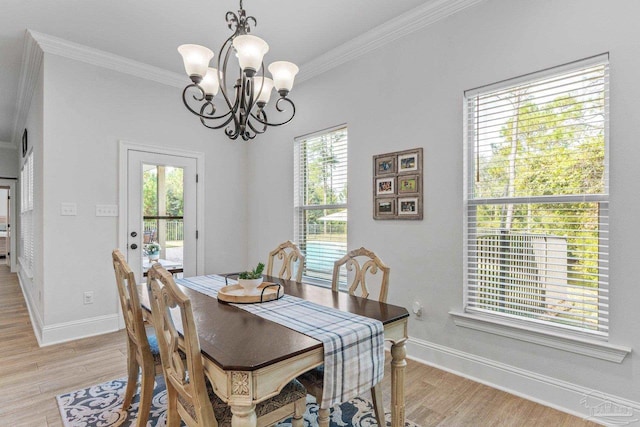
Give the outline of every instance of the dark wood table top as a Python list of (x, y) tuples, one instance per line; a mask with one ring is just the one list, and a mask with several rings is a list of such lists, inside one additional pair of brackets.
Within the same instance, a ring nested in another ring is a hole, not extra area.
[[(191, 300), (203, 355), (225, 370), (237, 370), (252, 371), (321, 347), (322, 343), (303, 334), (223, 302), (194, 290), (181, 286), (182, 290)], [(348, 295), (344, 292), (334, 292), (330, 289), (266, 276), (264, 280), (283, 284), (285, 294), (305, 299), (326, 307), (330, 307), (379, 320), (385, 325), (410, 316), (405, 308)], [(143, 306), (148, 309), (149, 303), (147, 292), (141, 292), (141, 301)], [(142, 288), (146, 290), (146, 283)]]

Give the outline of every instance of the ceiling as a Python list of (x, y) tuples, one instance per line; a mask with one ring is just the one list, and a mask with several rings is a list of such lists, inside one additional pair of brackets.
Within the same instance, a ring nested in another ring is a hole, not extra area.
[[(237, 12), (239, 4), (237, 0), (192, 0), (186, 1), (164, 0), (2, 0), (0, 19), (0, 141), (11, 142), (16, 112), (16, 105), (25, 31), (29, 29), (175, 72), (183, 73), (182, 62), (176, 49), (178, 45), (186, 43), (202, 44), (217, 52), (220, 46), (231, 33), (226, 25), (225, 16), (227, 11)], [(414, 8), (429, 3), (444, 3), (450, 0), (328, 0), (314, 1), (292, 0), (244, 0), (245, 11), (256, 18), (258, 25), (252, 30), (252, 34), (262, 37), (270, 44), (270, 50), (265, 59), (266, 63), (276, 60), (287, 60), (301, 65)]]

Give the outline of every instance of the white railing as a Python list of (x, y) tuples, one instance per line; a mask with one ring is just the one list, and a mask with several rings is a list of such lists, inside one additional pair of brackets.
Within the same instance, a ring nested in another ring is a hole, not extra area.
[(165, 227), (165, 232), (166, 240), (171, 241), (180, 241), (184, 240), (184, 223), (180, 220), (144, 220), (144, 226), (145, 242), (152, 241), (157, 241), (158, 237), (157, 228), (158, 230), (158, 222)]

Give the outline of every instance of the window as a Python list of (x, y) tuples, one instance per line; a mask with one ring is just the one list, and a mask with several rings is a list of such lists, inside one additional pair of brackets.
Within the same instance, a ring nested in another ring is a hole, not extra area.
[(306, 257), (305, 268), (303, 272), (304, 278), (331, 281), (334, 262), (346, 254), (347, 250), (347, 127), (340, 127), (295, 139), (294, 187), (294, 198), (295, 214), (294, 237)]
[(496, 316), (503, 320), (507, 319), (605, 337), (608, 333), (608, 55), (601, 56), (466, 92), (465, 209), (465, 310), (470, 313)]
[(34, 251), (34, 220), (33, 216), (34, 202), (34, 181), (33, 150), (26, 158), (22, 168), (20, 177), (21, 185), (21, 201), (20, 244), (19, 259), (21, 264), (28, 276), (33, 277)]

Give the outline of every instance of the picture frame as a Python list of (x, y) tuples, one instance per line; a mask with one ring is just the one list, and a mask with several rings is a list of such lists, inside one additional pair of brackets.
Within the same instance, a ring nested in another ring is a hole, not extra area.
[(394, 216), (396, 213), (396, 198), (376, 198), (375, 201), (375, 215), (380, 216)]
[(416, 173), (411, 175), (402, 175), (398, 177), (398, 194), (415, 193), (419, 193), (419, 177)]
[(388, 156), (386, 157), (381, 157), (376, 159), (376, 175), (392, 174), (396, 173), (396, 156)]
[(381, 154), (373, 155), (373, 218), (379, 220), (423, 220), (423, 147)]
[(25, 128), (23, 132), (22, 139), (22, 157), (25, 157), (28, 151), (28, 138), (27, 129)]
[(394, 176), (389, 178), (378, 178), (376, 181), (376, 195), (395, 195), (395, 180)]
[(398, 205), (398, 215), (407, 216), (419, 216), (421, 212), (421, 208), (418, 197), (403, 197), (397, 199)]
[(406, 153), (407, 154), (398, 155), (398, 169), (399, 173), (406, 172), (414, 171), (418, 171), (419, 160), (419, 155), (418, 150), (414, 152)]

